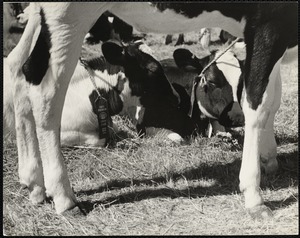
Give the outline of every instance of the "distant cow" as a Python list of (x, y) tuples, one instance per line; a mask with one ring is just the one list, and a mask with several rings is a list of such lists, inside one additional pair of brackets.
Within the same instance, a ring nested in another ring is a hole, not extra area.
[[(202, 28), (200, 31), (199, 42), (201, 46), (204, 50), (208, 50), (208, 46), (210, 42), (211, 38), (211, 33), (209, 28)], [(175, 44), (175, 46), (181, 45), (184, 44), (184, 34), (182, 33), (178, 35), (178, 38)], [(167, 45), (172, 43), (172, 41), (173, 35), (169, 34), (166, 36), (165, 43)]]
[[(139, 134), (147, 133), (147, 128), (152, 128), (165, 129), (165, 133), (168, 138), (177, 142), (183, 141), (183, 137), (191, 135), (196, 129), (195, 125), (187, 115), (187, 111), (189, 108), (189, 97), (185, 91), (181, 86), (177, 85), (172, 86), (167, 79), (159, 62), (149, 55), (149, 50), (145, 53), (147, 46), (141, 42), (132, 43), (125, 47), (115, 41), (108, 41), (102, 45), (103, 54), (106, 58), (102, 57), (94, 58), (86, 61), (90, 74), (94, 77), (98, 90), (103, 98), (107, 100), (108, 106), (109, 122), (109, 128), (112, 128), (111, 117), (117, 114), (128, 115), (131, 107), (139, 108), (136, 118), (131, 118), (135, 121)], [(86, 144), (96, 146), (102, 146), (106, 143), (106, 139), (99, 139), (99, 127), (97, 117), (97, 108), (96, 101), (98, 98), (98, 94), (89, 78), (89, 74), (82, 64), (78, 62), (70, 83), (66, 96), (62, 115), (61, 126), (61, 143), (64, 145), (75, 145)], [(4, 88), (4, 131), (14, 128), (14, 113), (12, 97), (12, 82), (5, 67)], [(6, 67), (6, 59), (4, 59), (4, 64)]]
[[(243, 71), (243, 51), (238, 48), (245, 44), (241, 42), (242, 43), (236, 43), (231, 49), (226, 52), (204, 72), (207, 81), (207, 85), (200, 85), (199, 82), (195, 88), (195, 99), (202, 114), (203, 114), (212, 121), (217, 120), (223, 127), (235, 127), (244, 125), (244, 116), (240, 104), (243, 85), (242, 81)], [(197, 58), (193, 53), (186, 49), (176, 49), (173, 54), (174, 60), (167, 59), (161, 62), (168, 77), (171, 83), (175, 82), (185, 87), (185, 88), (191, 96), (194, 80), (207, 65), (215, 58), (221, 54), (225, 46), (221, 46), (218, 50), (212, 51), (210, 55), (201, 59)], [(236, 55), (236, 54), (240, 55), (240, 61)]]

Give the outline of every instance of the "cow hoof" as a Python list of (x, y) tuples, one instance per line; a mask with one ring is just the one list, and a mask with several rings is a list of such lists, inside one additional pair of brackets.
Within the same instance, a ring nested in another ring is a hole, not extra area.
[(45, 188), (44, 187), (36, 186), (38, 185), (34, 186), (32, 190), (29, 187), (29, 190), (31, 190), (30, 193), (29, 197), (30, 201), (34, 204), (39, 204), (43, 202), (46, 198)]
[(273, 217), (273, 211), (272, 213), (271, 209), (264, 205), (263, 205), (248, 209), (248, 211), (252, 219), (257, 220), (264, 220)]
[(76, 206), (63, 212), (62, 215), (67, 216), (77, 217), (81, 217), (86, 216), (86, 212), (81, 208), (80, 208), (79, 204), (76, 204)]

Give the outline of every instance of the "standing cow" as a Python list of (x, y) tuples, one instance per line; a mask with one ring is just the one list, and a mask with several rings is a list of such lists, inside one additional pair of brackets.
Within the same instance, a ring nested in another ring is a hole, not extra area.
[[(240, 188), (245, 197), (245, 207), (259, 217), (269, 211), (263, 204), (263, 199), (260, 193), (261, 165), (269, 172), (277, 169), (276, 152), (276, 144), (273, 127), (275, 114), (279, 107), (281, 90), (280, 79), (280, 64), (286, 50), (297, 45), (297, 3), (203, 3), (157, 3), (133, 2), (49, 3), (31, 3), (29, 20), (21, 40), (7, 58), (9, 72), (14, 81), (13, 89), (19, 163), (19, 174), (21, 182), (30, 189), (30, 200), (34, 202), (42, 202), (47, 195), (53, 198), (56, 211), (60, 213), (76, 207), (77, 201), (71, 187), (59, 145), (60, 123), (65, 95), (80, 54), (82, 42), (86, 34), (102, 13), (108, 10), (141, 32), (178, 33), (193, 31), (203, 27), (219, 27), (238, 37), (244, 37), (246, 45), (245, 75), (244, 79), (245, 91), (245, 99), (243, 103), (243, 109), (245, 116), (245, 134), (243, 154), (240, 176)], [(121, 55), (121, 48), (116, 48), (110, 53), (114, 55)], [(151, 69), (150, 63), (148, 74), (156, 74)], [(152, 95), (157, 96), (154, 89)]]

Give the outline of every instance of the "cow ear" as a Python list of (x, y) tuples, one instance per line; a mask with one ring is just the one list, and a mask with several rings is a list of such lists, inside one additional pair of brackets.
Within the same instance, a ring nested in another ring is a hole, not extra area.
[(189, 67), (193, 67), (193, 68), (198, 70), (202, 70), (202, 67), (200, 63), (199, 64), (199, 59), (192, 53), (189, 50), (182, 48), (178, 49), (176, 49), (173, 54), (173, 57), (176, 64), (179, 68), (183, 68), (188, 69)]
[(120, 42), (113, 40), (109, 40), (111, 41), (104, 42), (102, 45), (102, 52), (106, 60), (111, 64), (115, 65), (119, 65), (123, 66), (124, 64), (124, 49)]

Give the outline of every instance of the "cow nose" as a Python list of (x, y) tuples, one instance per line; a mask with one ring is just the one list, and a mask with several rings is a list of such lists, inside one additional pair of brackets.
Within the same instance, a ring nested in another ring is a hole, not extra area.
[(220, 124), (226, 127), (235, 127), (244, 126), (245, 122), (245, 120), (243, 112), (238, 102), (232, 102), (232, 103), (228, 105), (222, 113), (219, 120)]

